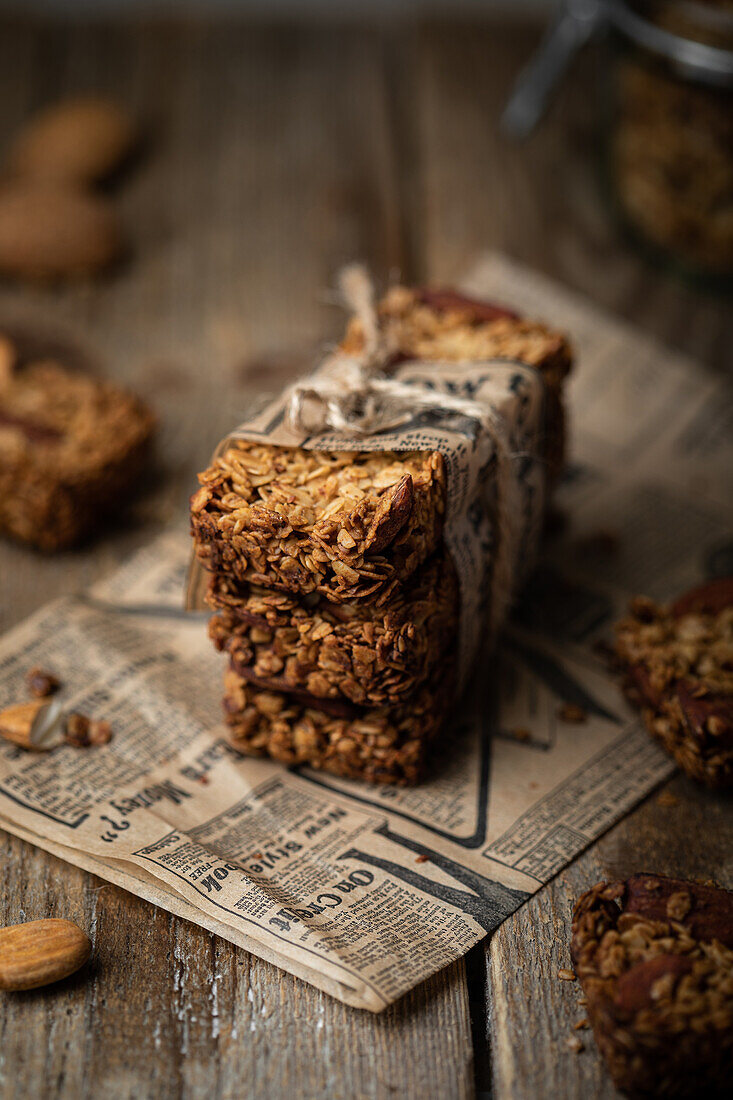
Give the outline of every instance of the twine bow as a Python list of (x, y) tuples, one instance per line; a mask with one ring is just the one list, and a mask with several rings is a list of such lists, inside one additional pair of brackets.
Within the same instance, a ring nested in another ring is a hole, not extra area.
[(371, 279), (362, 264), (350, 264), (339, 273), (339, 291), (344, 304), (360, 321), (364, 339), (362, 348), (356, 354), (337, 350), (323, 363), (315, 375), (293, 385), (290, 391), (287, 415), (288, 423), (295, 431), (317, 433), (329, 430), (352, 435), (368, 435), (395, 427), (422, 409), (451, 410), (483, 421), (487, 415), (486, 406), (462, 397), (387, 377), (386, 370), (392, 351), (379, 323)]
[(489, 405), (418, 384), (408, 384), (386, 374), (392, 352), (378, 318), (371, 279), (362, 264), (351, 264), (341, 270), (338, 282), (343, 303), (360, 319), (364, 344), (358, 353), (346, 353), (339, 349), (324, 362), (315, 374), (291, 387), (286, 415), (289, 426), (299, 433), (314, 434), (330, 430), (350, 436), (366, 436), (398, 426), (411, 418), (420, 409), (450, 410), (477, 419), (492, 440), (496, 462), (495, 535), (492, 557), (489, 627), (492, 637), (502, 625), (512, 598), (522, 535), (521, 512), (521, 489), (504, 419), (493, 411)]

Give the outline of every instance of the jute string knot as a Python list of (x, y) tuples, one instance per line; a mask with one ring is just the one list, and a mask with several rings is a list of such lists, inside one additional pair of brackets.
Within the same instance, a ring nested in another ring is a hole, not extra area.
[(379, 323), (372, 282), (363, 265), (351, 264), (342, 269), (338, 280), (340, 295), (345, 306), (359, 319), (363, 334), (363, 345), (357, 352), (349, 353), (339, 349), (328, 357), (313, 376), (292, 386), (290, 391), (287, 415), (288, 423), (295, 431), (317, 433), (329, 430), (352, 435), (368, 435), (398, 426), (421, 409), (451, 410), (484, 421), (488, 414), (486, 406), (465, 398), (422, 386), (403, 382), (386, 374), (393, 351)]
[(344, 305), (360, 320), (364, 343), (357, 353), (348, 353), (338, 349), (325, 359), (315, 374), (292, 386), (289, 394), (286, 417), (291, 428), (298, 433), (318, 434), (329, 430), (347, 436), (367, 436), (396, 427), (412, 418), (416, 411), (427, 409), (455, 412), (476, 419), (488, 434), (494, 446), (496, 477), (494, 543), (492, 557), (489, 627), (493, 635), (500, 628), (512, 598), (521, 534), (521, 495), (516, 464), (511, 453), (506, 424), (488, 405), (423, 385), (401, 381), (386, 374), (393, 351), (379, 322), (372, 281), (363, 265), (351, 264), (342, 269), (337, 283)]

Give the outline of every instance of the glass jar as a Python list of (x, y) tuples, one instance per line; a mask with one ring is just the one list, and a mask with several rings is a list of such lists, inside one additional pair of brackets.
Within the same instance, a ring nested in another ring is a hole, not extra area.
[(733, 280), (733, 0), (564, 0), (539, 49), (520, 74), (502, 116), (502, 129), (513, 138), (524, 138), (537, 124), (555, 87), (573, 55), (588, 42), (604, 34), (614, 45), (608, 71), (606, 162), (616, 207), (626, 223), (653, 251), (689, 271)]
[(733, 0), (649, 0), (640, 3), (612, 4), (615, 63), (611, 67), (611, 93), (609, 99), (607, 162), (616, 205), (627, 225), (657, 253), (691, 273), (733, 278)]

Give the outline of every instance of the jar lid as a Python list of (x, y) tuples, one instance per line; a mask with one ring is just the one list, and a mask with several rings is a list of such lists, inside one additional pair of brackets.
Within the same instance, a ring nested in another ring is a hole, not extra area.
[(635, 44), (667, 60), (684, 75), (707, 83), (724, 85), (733, 84), (733, 4), (718, 0), (619, 0), (605, 0), (608, 23), (626, 38)]
[(562, 7), (534, 56), (520, 74), (502, 116), (502, 129), (514, 137), (522, 137), (530, 133), (544, 112), (548, 99), (575, 53), (602, 30), (612, 29), (632, 43), (661, 58), (683, 77), (716, 86), (733, 87), (733, 0), (564, 0)]

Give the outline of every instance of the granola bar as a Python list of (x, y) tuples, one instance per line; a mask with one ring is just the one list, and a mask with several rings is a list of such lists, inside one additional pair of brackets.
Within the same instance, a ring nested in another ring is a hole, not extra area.
[(458, 586), (455, 570), (447, 553), (440, 553), (418, 570), (410, 584), (396, 588), (376, 603), (333, 604), (317, 596), (301, 601), (291, 595), (255, 586), (238, 587), (220, 576), (210, 578), (208, 604), (222, 610), (210, 620), (209, 633), (217, 648), (228, 652), (240, 676), (278, 691), (304, 690), (319, 698), (344, 699), (358, 705), (393, 706), (412, 692), (436, 669), (458, 628)]
[(624, 882), (599, 883), (578, 900), (573, 915), (572, 959), (587, 1001), (587, 1011), (598, 1044), (617, 1087), (631, 1097), (723, 1096), (729, 1088), (733, 1066), (733, 892), (650, 874), (636, 874)]
[(335, 700), (320, 700), (304, 692), (283, 693), (261, 689), (245, 680), (231, 667), (225, 675), (224, 711), (231, 733), (231, 745), (248, 755), (267, 756), (289, 765), (305, 765), (345, 777), (403, 786), (416, 784), (424, 774), (429, 745), (440, 730), (453, 699), (454, 684), (452, 663), (448, 662), (434, 681), (424, 686), (406, 702), (395, 708), (360, 708)]
[(155, 419), (139, 399), (116, 386), (47, 360), (15, 366), (12, 349), (6, 341), (0, 380), (0, 531), (47, 551), (55, 551), (79, 542), (96, 528), (104, 517), (117, 509), (125, 496), (132, 490), (147, 459)]
[[(564, 412), (562, 402), (563, 381), (571, 369), (572, 353), (566, 337), (542, 324), (525, 319), (505, 307), (467, 297), (452, 290), (433, 290), (425, 288), (392, 287), (379, 304), (379, 319), (395, 362), (410, 358), (430, 360), (463, 361), (497, 358), (520, 361), (541, 370), (546, 388), (546, 414), (544, 451), (551, 477), (557, 477), (562, 465), (565, 447)], [(349, 323), (343, 345), (344, 350), (354, 353), (363, 346), (363, 334), (360, 321), (354, 317)]]
[(238, 583), (249, 583), (305, 595), (315, 591), (338, 603), (376, 597), (410, 576), (436, 548), (442, 535), (446, 489), (445, 463), (439, 452), (367, 453), (315, 451), (240, 441), (233, 443), (199, 478), (202, 487), (191, 498), (191, 521), (198, 557), (207, 569)]
[(616, 653), (625, 671), (625, 690), (632, 702), (641, 708), (648, 730), (666, 749), (688, 775), (713, 787), (730, 786), (733, 781), (733, 577), (715, 581), (689, 592), (670, 607), (661, 606), (645, 598), (638, 598), (631, 603), (630, 615), (617, 625)]

